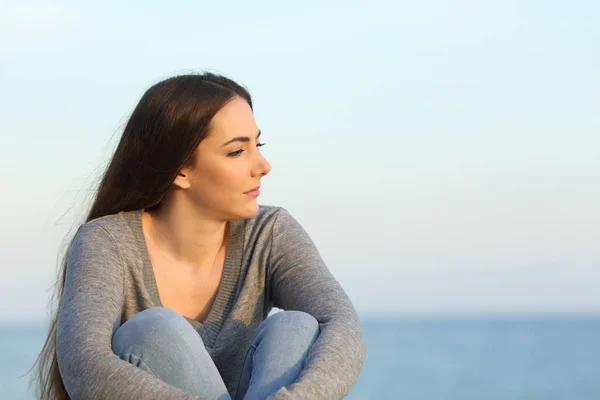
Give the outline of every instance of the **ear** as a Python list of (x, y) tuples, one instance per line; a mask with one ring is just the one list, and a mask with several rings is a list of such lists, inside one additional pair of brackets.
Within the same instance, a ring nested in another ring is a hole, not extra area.
[(182, 189), (188, 189), (190, 186), (190, 171), (187, 169), (183, 169), (179, 171), (179, 172), (175, 179), (174, 178), (173, 184), (177, 186)]

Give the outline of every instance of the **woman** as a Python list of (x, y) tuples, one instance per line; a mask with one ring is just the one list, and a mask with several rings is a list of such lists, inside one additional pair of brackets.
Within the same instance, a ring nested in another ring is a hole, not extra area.
[[(172, 77), (154, 85), (143, 96), (128, 121), (85, 222), (77, 231), (64, 257), (57, 295), (59, 301), (47, 340), (38, 360), (38, 383), (42, 399), (336, 399), (345, 397), (357, 378), (366, 355), (359, 319), (349, 298), (327, 268), (307, 233), (285, 208), (257, 204), (261, 180), (272, 168), (258, 150), (260, 132), (253, 116), (250, 93), (230, 79), (210, 73)], [(267, 317), (273, 306), (285, 310)]]

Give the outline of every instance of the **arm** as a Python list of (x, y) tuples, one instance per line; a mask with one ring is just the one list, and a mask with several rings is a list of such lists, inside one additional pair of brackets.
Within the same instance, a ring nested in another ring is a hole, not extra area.
[(348, 296), (325, 265), (313, 242), (301, 225), (283, 208), (278, 211), (273, 227), (269, 265), (271, 271), (273, 304), (277, 309), (305, 311), (315, 317), (319, 323), (320, 333), (307, 357), (305, 367), (296, 382), (286, 388), (282, 388), (269, 398), (270, 400), (315, 399), (341, 399), (348, 394), (356, 380), (366, 356), (366, 347), (363, 341), (360, 320)]
[(111, 340), (115, 321), (119, 319), (123, 300), (124, 274), (122, 262), (115, 242), (103, 227), (91, 224), (80, 227), (69, 250), (66, 277), (58, 318), (56, 350), (60, 374), (69, 396), (73, 399), (111, 399), (115, 400), (135, 398), (144, 399), (197, 399), (197, 398), (156, 378), (150, 374), (127, 362), (122, 360), (112, 352)]

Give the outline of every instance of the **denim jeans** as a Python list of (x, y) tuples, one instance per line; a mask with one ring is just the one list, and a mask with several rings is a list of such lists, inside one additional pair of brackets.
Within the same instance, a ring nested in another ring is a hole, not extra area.
[[(152, 374), (159, 379), (194, 395), (217, 400), (232, 400), (226, 387), (200, 336), (192, 326), (176, 311), (161, 306), (147, 309), (135, 315), (118, 328), (112, 338), (112, 351), (122, 359)], [(296, 381), (303, 367), (304, 361), (312, 345), (320, 333), (318, 323), (315, 318), (306, 313), (298, 311), (281, 311), (266, 318), (259, 326), (252, 343), (247, 351), (239, 382), (235, 400), (249, 399), (247, 400), (264, 399), (282, 387), (290, 385)]]

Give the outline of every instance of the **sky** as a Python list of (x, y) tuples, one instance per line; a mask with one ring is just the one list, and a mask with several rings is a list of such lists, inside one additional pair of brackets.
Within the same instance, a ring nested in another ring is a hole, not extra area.
[(99, 178), (137, 101), (150, 85), (175, 74), (209, 71), (225, 74), (250, 89), (264, 153), (273, 169), (262, 181), (260, 204), (281, 206), (289, 210), (312, 237), (328, 267), (347, 292), (361, 317), (404, 316), (600, 314), (600, 79), (600, 4), (592, 1), (530, 1), (314, 2), (128, 2), (0, 1), (0, 216), (0, 304), (0, 320), (41, 320), (47, 317), (60, 254), (68, 237), (81, 222)]

